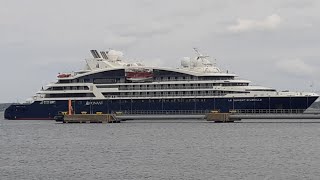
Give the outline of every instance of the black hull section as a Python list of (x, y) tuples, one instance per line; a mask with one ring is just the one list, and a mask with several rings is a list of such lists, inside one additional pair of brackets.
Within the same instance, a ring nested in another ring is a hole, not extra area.
[[(106, 113), (123, 112), (143, 111), (146, 112), (148, 111), (167, 112), (177, 111), (189, 113), (198, 112), (209, 112), (213, 110), (224, 112), (228, 112), (235, 109), (240, 110), (255, 110), (294, 109), (305, 110), (319, 97), (315, 96), (306, 96), (304, 97), (268, 97), (234, 98), (210, 98), (170, 99), (155, 99), (133, 100), (128, 99), (126, 100), (94, 100), (90, 101), (86, 100), (82, 100), (72, 101), (72, 106), (75, 113), (78, 114), (85, 112), (89, 114), (94, 114), (98, 112)], [(68, 101), (58, 101), (43, 101), (41, 102), (37, 101), (31, 104), (23, 104), (11, 105), (5, 112), (5, 119), (24, 120), (52, 120), (57, 115), (68, 111)]]

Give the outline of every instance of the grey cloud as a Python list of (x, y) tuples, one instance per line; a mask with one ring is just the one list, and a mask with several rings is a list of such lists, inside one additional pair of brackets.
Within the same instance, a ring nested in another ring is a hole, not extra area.
[[(203, 0), (199, 1), (191, 0), (164, 1), (138, 0), (95, 0), (91, 1), (77, 0), (59, 0), (51, 1), (35, 0), (25, 1), (11, 0), (2, 2), (0, 8), (0, 47), (1, 61), (4, 68), (1, 72), (0, 79), (4, 87), (1, 91), (0, 101), (5, 102), (15, 101), (16, 96), (26, 99), (43, 85), (55, 79), (56, 73), (66, 71), (78, 70), (83, 65), (84, 59), (90, 56), (88, 49), (105, 49), (112, 48), (124, 51), (125, 57), (141, 60), (148, 64), (174, 67), (179, 65), (181, 57), (194, 55), (192, 48), (197, 47), (217, 60), (218, 65), (258, 84), (283, 89), (304, 89), (305, 80), (315, 81), (315, 88), (320, 89), (320, 81), (316, 77), (320, 64), (315, 61), (319, 59), (320, 38), (319, 34), (320, 28), (319, 2), (313, 1), (284, 0), (280, 1), (276, 0), (265, 1), (261, 0), (245, 0), (241, 1), (229, 0)], [(285, 69), (277, 68), (276, 61), (298, 57), (306, 64), (313, 67), (314, 75), (301, 78), (288, 73)], [(247, 19), (255, 22), (243, 29), (247, 33), (231, 33), (226, 29), (230, 26), (239, 27), (236, 19)], [(272, 14), (277, 14), (282, 21), (274, 25), (266, 23), (258, 24)], [(5, 77), (13, 71), (16, 73), (9, 80)], [(21, 85), (13, 82), (26, 82), (22, 91)]]
[(311, 78), (314, 74), (315, 70), (314, 67), (308, 64), (304, 61), (300, 59), (292, 59), (290, 60), (281, 60), (277, 62), (276, 63), (276, 67), (280, 70), (291, 75), (306, 78)]
[(318, 0), (302, 0), (304, 1), (298, 0), (289, 0), (285, 1), (281, 2), (281, 3), (280, 7), (287, 8), (301, 9), (302, 8), (309, 8), (315, 5), (316, 5), (317, 1)]

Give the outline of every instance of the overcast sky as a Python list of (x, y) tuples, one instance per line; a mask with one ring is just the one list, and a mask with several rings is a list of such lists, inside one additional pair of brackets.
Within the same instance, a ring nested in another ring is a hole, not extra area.
[(320, 91), (320, 0), (177, 0), (163, 0), (159, 1), (145, 0), (58, 0), (51, 1), (45, 0), (0, 0), (0, 25), (1, 85), (0, 102), (21, 102), (30, 97), (43, 86), (56, 80), (56, 75), (60, 72), (80, 70), (84, 65), (84, 59), (90, 57), (89, 49), (106, 50), (110, 48), (123, 51), (126, 58), (135, 59), (150, 65), (177, 67), (183, 57), (194, 56), (193, 47), (199, 48), (203, 53), (211, 56), (221, 68), (237, 74), (242, 78), (250, 80), (255, 84), (275, 88), (279, 90), (308, 91)]

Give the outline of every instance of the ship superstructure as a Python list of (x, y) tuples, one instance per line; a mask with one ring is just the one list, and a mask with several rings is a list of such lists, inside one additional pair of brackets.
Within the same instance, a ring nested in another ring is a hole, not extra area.
[(208, 56), (204, 56), (196, 49), (196, 58), (183, 58), (181, 65), (178, 69), (146, 66), (140, 63), (130, 63), (123, 60), (122, 53), (114, 50), (102, 51), (90, 50), (94, 58), (86, 59), (86, 67), (80, 71), (69, 73), (59, 73), (57, 82), (48, 85), (34, 96), (33, 103), (13, 105), (6, 110), (5, 118), (10, 119), (52, 119), (55, 115), (68, 111), (68, 100), (71, 100), (74, 113), (104, 113), (123, 112), (128, 114), (137, 112), (144, 113), (182, 113), (186, 114), (199, 113), (206, 113), (212, 111), (226, 112), (235, 111), (259, 112), (284, 110), (288, 112), (294, 110), (302, 112), (310, 106), (318, 97), (316, 93), (296, 92), (279, 92), (272, 88), (250, 85), (250, 81), (238, 78), (236, 74), (223, 71), (210, 61)]

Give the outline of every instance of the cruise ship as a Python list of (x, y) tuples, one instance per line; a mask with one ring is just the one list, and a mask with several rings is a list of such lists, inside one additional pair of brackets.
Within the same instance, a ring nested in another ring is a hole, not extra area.
[(20, 104), (14, 104), (7, 108), (5, 112), (5, 119), (20, 120), (52, 120), (57, 115), (68, 112), (71, 103), (72, 113), (77, 114), (100, 114), (109, 113), (136, 114), (205, 114), (209, 112), (268, 113), (282, 113), (303, 112), (320, 96), (314, 93), (300, 92), (278, 91), (272, 88), (251, 85), (250, 81), (240, 78), (235, 74), (223, 71), (214, 63), (209, 60), (209, 56), (203, 55), (195, 48), (195, 58), (183, 58), (179, 68), (173, 68), (146, 66), (140, 63), (132, 63), (125, 61), (121, 52), (113, 50), (103, 51), (91, 50), (92, 58), (86, 59), (86, 65), (84, 69), (79, 71), (67, 73), (58, 73), (56, 82), (49, 84), (34, 95), (31, 102)]

